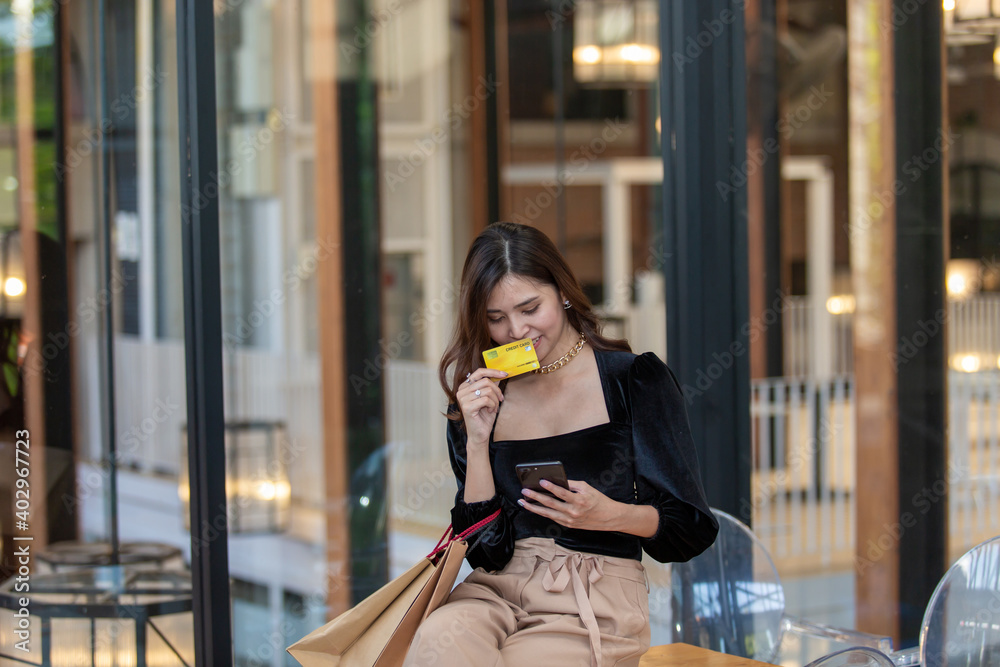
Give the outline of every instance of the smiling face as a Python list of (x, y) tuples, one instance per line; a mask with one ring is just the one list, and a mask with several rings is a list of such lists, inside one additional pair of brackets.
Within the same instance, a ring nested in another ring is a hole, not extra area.
[(562, 305), (563, 299), (556, 287), (512, 274), (506, 277), (493, 289), (487, 302), (488, 327), (491, 338), (499, 345), (527, 338), (532, 338), (540, 364), (545, 365), (554, 361), (570, 350), (578, 341), (578, 334), (570, 325)]

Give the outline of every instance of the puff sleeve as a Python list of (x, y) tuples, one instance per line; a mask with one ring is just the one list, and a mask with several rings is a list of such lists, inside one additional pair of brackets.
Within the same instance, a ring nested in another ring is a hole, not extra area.
[(642, 548), (658, 562), (684, 562), (700, 554), (714, 542), (720, 526), (708, 505), (700, 479), (698, 463), (680, 384), (672, 372), (652, 351), (635, 357), (629, 370), (628, 379), (629, 404), (631, 412), (637, 503), (655, 506), (659, 514), (658, 530), (654, 536), (641, 539)]
[(488, 571), (501, 570), (512, 557), (514, 550), (514, 531), (510, 516), (513, 510), (505, 498), (498, 494), (487, 500), (473, 503), (464, 503), (464, 490), (466, 475), (466, 435), (457, 422), (449, 420), (447, 428), (447, 440), (451, 465), (458, 483), (455, 504), (451, 512), (452, 526), (455, 533), (461, 532), (492, 514), (499, 508), (503, 509), (499, 517), (484, 528), (476, 537), (470, 538), (470, 542), (476, 540), (475, 546), (468, 551), (466, 556), (468, 561), (473, 568), (481, 567)]

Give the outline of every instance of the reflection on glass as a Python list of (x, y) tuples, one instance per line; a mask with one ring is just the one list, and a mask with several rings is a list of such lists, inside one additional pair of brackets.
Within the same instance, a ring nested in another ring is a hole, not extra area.
[[(673, 602), (672, 607), (673, 628), (670, 636), (654, 636), (653, 644), (682, 641), (723, 652), (768, 662), (777, 654), (781, 640), (785, 595), (775, 567), (760, 541), (741, 523), (729, 515), (716, 511), (720, 524), (720, 532), (715, 544), (702, 554), (686, 563), (676, 563), (671, 566)], [(655, 564), (647, 563), (647, 567), (659, 568)]]
[(1000, 564), (1000, 538), (993, 538), (975, 547), (959, 559), (944, 576), (928, 605), (920, 650), (921, 664), (931, 666), (973, 667), (992, 664), (1000, 658)]
[[(179, 249), (171, 246), (169, 230), (179, 231), (175, 72), (172, 42), (173, 3), (145, 4), (114, 3), (113, 19), (90, 0), (75, 3), (0, 1), (0, 384), (0, 471), (0, 500), (0, 523), (4, 553), (1, 662), (24, 653), (10, 642), (20, 595), (9, 565), (21, 566), (12, 554), (29, 532), (32, 615), (28, 663), (134, 665), (177, 665), (194, 660), (191, 578), (180, 555), (191, 548), (181, 522), (176, 491), (185, 396), (179, 300)], [(14, 475), (17, 440), (23, 441), (29, 476)], [(40, 654), (47, 641), (52, 655)], [(19, 502), (31, 505), (20, 515)]]

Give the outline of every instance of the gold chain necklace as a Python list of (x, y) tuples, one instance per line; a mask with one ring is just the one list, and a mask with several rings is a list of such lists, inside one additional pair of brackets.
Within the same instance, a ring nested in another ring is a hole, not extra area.
[(559, 369), (567, 363), (580, 352), (586, 340), (585, 335), (580, 333), (580, 337), (578, 342), (570, 351), (554, 362), (531, 371), (536, 374), (547, 374)]

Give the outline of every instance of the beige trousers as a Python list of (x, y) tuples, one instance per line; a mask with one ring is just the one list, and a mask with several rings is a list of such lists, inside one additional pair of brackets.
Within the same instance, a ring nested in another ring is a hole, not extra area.
[(517, 541), (511, 561), (500, 572), (488, 573), (479, 568), (454, 590), (448, 600), (421, 624), (403, 664), (407, 667), (534, 666), (636, 666), (649, 646), (648, 590), (643, 567), (638, 561), (573, 551), (559, 546), (552, 539), (535, 537)]

